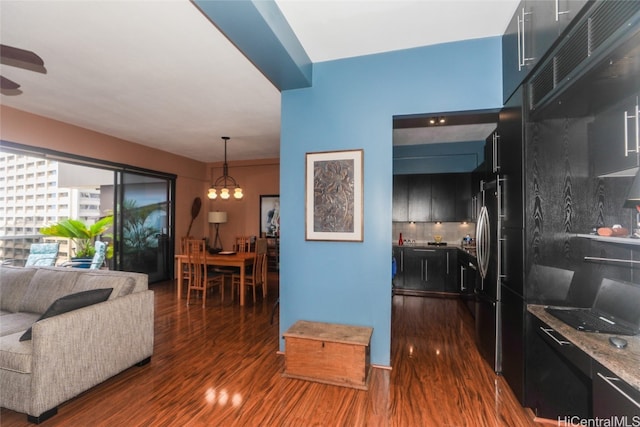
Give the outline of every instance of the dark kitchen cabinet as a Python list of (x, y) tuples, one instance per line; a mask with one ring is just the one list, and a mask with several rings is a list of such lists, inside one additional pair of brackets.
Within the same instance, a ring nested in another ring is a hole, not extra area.
[(458, 293), (458, 280), (456, 260), (456, 250), (452, 249), (438, 249), (405, 247), (401, 249), (397, 247), (393, 249), (396, 257), (396, 263), (401, 262), (397, 269), (399, 272), (394, 280), (394, 288), (399, 289), (418, 291), (449, 292)]
[(432, 221), (432, 176), (436, 175), (424, 174), (419, 174), (417, 175), (409, 175), (408, 186), (408, 221), (423, 222)]
[(408, 222), (409, 182), (410, 175), (393, 175), (393, 192), (392, 199), (393, 203), (392, 214), (392, 221), (397, 222)]
[(627, 424), (632, 425), (633, 422), (640, 421), (640, 391), (632, 387), (610, 371), (594, 361), (593, 372), (593, 418), (607, 420), (616, 417), (620, 420), (626, 417)]
[(593, 160), (594, 175), (600, 176), (623, 171), (640, 166), (640, 135), (637, 124), (638, 104), (638, 94), (635, 94), (612, 108), (597, 115), (589, 127), (590, 156)]
[(583, 419), (589, 418), (591, 413), (591, 357), (578, 348), (559, 333), (548, 325), (529, 313), (527, 317), (527, 344), (526, 401), (525, 406), (532, 408), (537, 416), (555, 420), (566, 417), (570, 418), (574, 416)]
[(550, 49), (562, 33), (588, 2), (587, 0), (554, 0), (552, 1), (527, 1), (528, 10), (531, 23), (530, 47), (531, 57), (534, 58), (533, 63), (539, 62)]
[(561, 35), (589, 1), (585, 0), (556, 0), (550, 1), (525, 0), (521, 1), (508, 25), (502, 40), (503, 92), (503, 101), (505, 102), (525, 79), (530, 71), (541, 61)]
[(502, 56), (503, 78), (503, 101), (505, 102), (524, 80), (526, 76), (533, 66), (533, 53), (530, 44), (533, 29), (531, 17), (531, 5), (532, 1), (521, 1), (508, 25), (506, 30), (502, 38)]
[(397, 222), (420, 222), (441, 221), (445, 222), (460, 221), (467, 221), (472, 219), (472, 195), (471, 174), (448, 173), (450, 174), (443, 174), (393, 175), (393, 202), (392, 221)]
[(432, 189), (431, 194), (431, 221), (448, 221), (456, 219), (456, 181), (451, 174), (433, 174), (431, 178)]
[(501, 310), (500, 323), (501, 321), (502, 347), (501, 373), (509, 385), (519, 402), (523, 402), (525, 394), (525, 343), (523, 331), (524, 331), (526, 309), (523, 297), (502, 285), (501, 292), (501, 300), (500, 304)]
[(562, 33), (570, 24), (582, 11), (589, 2), (589, 0), (557, 0), (554, 2), (556, 6), (555, 9), (558, 15), (554, 14), (554, 20), (556, 23), (556, 38), (562, 34)]
[(454, 219), (462, 221), (469, 221), (473, 220), (473, 214), (472, 210), (473, 204), (472, 200), (474, 195), (472, 184), (472, 174), (455, 174), (453, 177), (455, 184), (456, 193)]

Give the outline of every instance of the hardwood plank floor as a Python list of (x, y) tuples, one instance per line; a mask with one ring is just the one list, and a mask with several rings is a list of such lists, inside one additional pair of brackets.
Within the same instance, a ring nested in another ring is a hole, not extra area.
[[(150, 364), (142, 367), (133, 367), (60, 406), (58, 414), (40, 425), (46, 426), (395, 426), (536, 426), (529, 414), (518, 404), (502, 377), (496, 376), (480, 357), (473, 343), (473, 319), (457, 299), (398, 296), (393, 297), (392, 334), (392, 370), (374, 368), (368, 391), (282, 378), (284, 357), (278, 354), (278, 322), (270, 323), (271, 312), (277, 293), (277, 275), (271, 275), (270, 297), (253, 305), (250, 298), (243, 309), (228, 299), (222, 304), (216, 290), (204, 309), (197, 302), (187, 308), (184, 299), (177, 301), (173, 282), (151, 285), (156, 293), (155, 351)], [(28, 426), (25, 415), (4, 409), (0, 410), (0, 423), (3, 427)]]

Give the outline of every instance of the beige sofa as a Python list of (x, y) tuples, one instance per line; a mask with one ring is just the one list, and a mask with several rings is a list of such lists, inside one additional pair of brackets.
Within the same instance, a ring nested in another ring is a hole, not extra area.
[[(56, 414), (58, 405), (130, 367), (147, 363), (153, 352), (154, 330), (154, 293), (148, 289), (148, 279), (146, 274), (114, 271), (53, 267), (1, 267), (0, 272), (0, 406), (27, 414), (29, 421), (38, 423)], [(107, 300), (40, 320), (43, 313), (50, 314), (53, 302), (63, 297), (86, 291), (113, 288)], [(31, 339), (19, 340), (31, 326)]]

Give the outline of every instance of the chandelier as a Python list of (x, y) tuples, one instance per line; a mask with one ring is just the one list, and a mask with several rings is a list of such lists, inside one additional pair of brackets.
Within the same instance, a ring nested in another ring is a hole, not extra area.
[(235, 180), (235, 179), (228, 174), (227, 153), (227, 143), (230, 137), (223, 136), (221, 137), (224, 141), (225, 147), (223, 169), (223, 175), (217, 178), (210, 187), (208, 191), (207, 197), (212, 200), (218, 198), (218, 190), (221, 199), (225, 200), (229, 199), (231, 195), (230, 191), (230, 187), (233, 187), (233, 197), (236, 199), (242, 199), (243, 195), (242, 189)]

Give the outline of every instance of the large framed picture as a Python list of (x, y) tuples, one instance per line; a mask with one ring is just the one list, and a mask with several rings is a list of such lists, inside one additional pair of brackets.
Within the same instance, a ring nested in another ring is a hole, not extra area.
[(280, 230), (280, 208), (279, 195), (260, 195), (260, 236), (271, 237), (279, 236)]
[(308, 153), (306, 155), (305, 201), (306, 205), (305, 216), (305, 240), (336, 241), (346, 241), (359, 242), (363, 241), (363, 149), (352, 150)]

